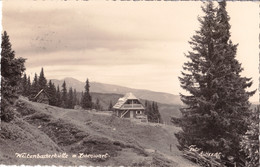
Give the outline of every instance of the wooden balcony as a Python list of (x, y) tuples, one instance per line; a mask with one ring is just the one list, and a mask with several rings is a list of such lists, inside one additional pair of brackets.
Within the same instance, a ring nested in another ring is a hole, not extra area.
[(143, 109), (143, 106), (140, 104), (124, 104), (122, 108), (133, 109), (137, 109), (135, 108), (142, 109)]

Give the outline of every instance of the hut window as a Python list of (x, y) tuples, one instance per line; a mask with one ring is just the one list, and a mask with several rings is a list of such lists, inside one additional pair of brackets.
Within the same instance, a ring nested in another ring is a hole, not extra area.
[(142, 114), (142, 111), (136, 111), (136, 114)]

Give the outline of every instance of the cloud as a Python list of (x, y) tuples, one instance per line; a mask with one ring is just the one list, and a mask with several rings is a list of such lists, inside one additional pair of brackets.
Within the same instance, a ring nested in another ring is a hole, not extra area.
[[(177, 93), (181, 91), (178, 79), (182, 64), (187, 60), (183, 54), (191, 50), (188, 41), (195, 31), (199, 29), (199, 24), (197, 20), (197, 16), (202, 15), (200, 1), (176, 2), (122, 2), (118, 1), (114, 2), (98, 1), (93, 2), (61, 1), (24, 1), (3, 1), (3, 28), (9, 35), (13, 48), (16, 52), (16, 56), (27, 58), (26, 66), (28, 73), (32, 74), (36, 72), (39, 73), (41, 67), (45, 68), (48, 77), (61, 79), (68, 76), (74, 77), (84, 81), (87, 75), (96, 81), (139, 88), (146, 88), (158, 91), (172, 92)], [(253, 76), (255, 82), (254, 86), (258, 84), (258, 52), (258, 4), (249, 2), (227, 2), (227, 8), (231, 18), (230, 22), (232, 26), (231, 32), (232, 38), (234, 43), (239, 43), (237, 58), (245, 69), (242, 75), (249, 76)], [(256, 95), (254, 98), (258, 99)]]
[[(144, 46), (147, 41), (182, 41), (184, 38), (182, 33), (181, 24), (188, 24), (176, 15), (171, 15), (169, 7), (165, 11), (155, 10), (151, 10), (153, 6), (147, 5), (146, 13), (142, 9), (146, 9), (133, 4), (126, 8), (119, 4), (115, 5), (94, 3), (91, 5), (78, 6), (70, 2), (72, 6), (63, 5), (64, 3), (51, 2), (47, 3), (33, 3), (20, 9), (17, 5), (5, 1), (3, 9), (3, 21), (4, 29), (11, 31), (13, 36), (18, 37), (16, 51), (22, 54), (26, 54), (29, 52), (41, 53), (52, 52), (63, 50), (72, 50), (105, 48), (113, 50), (120, 50), (140, 48)], [(166, 12), (164, 15), (157, 12)], [(171, 18), (176, 21), (170, 21), (169, 18)], [(47, 8), (41, 7), (44, 4)], [(163, 4), (159, 8), (165, 7)], [(27, 41), (23, 42), (26, 37)], [(73, 9), (73, 6), (78, 7)], [(176, 34), (176, 31), (181, 32)], [(20, 27), (18, 30), (16, 27)], [(54, 4), (57, 6), (52, 6)]]
[[(11, 38), (14, 37), (13, 45), (18, 56), (27, 58), (27, 67), (31, 67), (51, 65), (105, 65), (109, 66), (114, 65), (135, 64), (174, 63), (180, 59), (172, 59), (172, 57), (183, 56), (184, 49), (183, 45), (187, 45), (187, 41), (192, 30), (183, 34), (177, 32), (184, 32), (177, 24), (188, 24), (185, 22), (180, 22), (181, 18), (174, 16), (170, 16), (170, 8), (166, 8), (165, 14), (158, 13), (158, 11), (154, 13), (150, 5), (146, 13), (141, 8), (135, 5), (129, 8), (122, 8), (111, 6), (117, 9), (108, 9), (103, 6), (96, 4), (82, 8), (77, 8), (77, 10), (67, 6), (55, 7), (42, 8), (42, 3), (37, 4), (35, 3), (29, 8), (25, 6), (16, 12), (17, 8), (16, 4), (12, 4), (11, 7), (6, 6), (3, 11), (3, 23), (6, 28)], [(168, 17), (173, 17), (174, 22), (169, 21)], [(93, 10), (94, 6), (99, 6), (100, 8)], [(21, 27), (19, 30), (14, 27)], [(124, 9), (126, 13), (121, 13)], [(146, 18), (154, 18), (152, 19), (144, 19)]]

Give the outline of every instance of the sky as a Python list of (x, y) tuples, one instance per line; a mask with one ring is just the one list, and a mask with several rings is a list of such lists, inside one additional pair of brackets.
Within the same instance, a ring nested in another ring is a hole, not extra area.
[[(43, 1), (19, 0), (7, 1), (3, 1), (2, 26), (7, 32), (17, 57), (26, 57), (26, 73), (32, 77), (43, 68), (47, 79), (62, 79), (66, 77), (71, 77), (85, 82), (87, 77), (91, 81), (119, 85), (134, 88), (177, 94), (186, 92), (180, 86), (178, 78), (181, 74), (183, 63), (189, 61), (183, 54), (192, 51), (188, 42), (199, 28), (198, 16), (204, 16), (201, 10), (202, 1), (151, 1), (147, 2), (99, 1)], [(237, 58), (244, 69), (241, 76), (252, 77), (254, 82), (250, 90), (258, 89), (259, 41), (259, 4), (255, 2), (232, 1), (227, 3), (227, 10), (230, 17), (231, 31), (231, 38), (233, 42), (238, 44)], [(258, 101), (259, 97), (257, 92), (249, 101)]]

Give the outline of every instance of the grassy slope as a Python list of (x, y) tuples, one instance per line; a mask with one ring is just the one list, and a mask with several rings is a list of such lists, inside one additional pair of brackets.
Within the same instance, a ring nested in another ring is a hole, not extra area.
[[(17, 117), (10, 123), (1, 122), (0, 141), (0, 164), (20, 164), (35, 165), (39, 164), (44, 165), (99, 165), (103, 166), (107, 165), (116, 166), (120, 165), (129, 166), (184, 166), (182, 167), (192, 166), (192, 163), (182, 158), (180, 153), (175, 146), (177, 142), (173, 132), (178, 132), (178, 128), (171, 126), (166, 126), (160, 127), (153, 124), (137, 124), (124, 119), (120, 119), (112, 116), (98, 113), (92, 113), (87, 111), (67, 110), (38, 103), (30, 102), (24, 99), (20, 99), (17, 103)], [(109, 158), (105, 160), (97, 159), (80, 159), (76, 158), (60, 159), (21, 159), (15, 158), (14, 154), (23, 152), (33, 154), (60, 153), (67, 152), (70, 156), (75, 153), (109, 154)], [(172, 146), (172, 151), (169, 150), (170, 143)]]
[[(164, 123), (169, 124), (171, 124), (171, 117), (181, 117), (181, 114), (179, 109), (181, 106), (182, 105), (166, 104), (158, 103), (159, 110)], [(107, 110), (108, 107), (110, 102), (111, 101), (113, 105), (116, 103), (119, 98), (124, 96), (125, 95), (116, 94), (112, 94), (94, 93), (95, 92), (91, 93), (93, 103), (94, 102), (96, 102), (97, 97), (100, 101), (100, 105), (104, 108), (102, 109)], [(144, 105), (145, 101), (145, 100), (141, 99), (141, 101)]]

